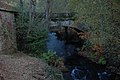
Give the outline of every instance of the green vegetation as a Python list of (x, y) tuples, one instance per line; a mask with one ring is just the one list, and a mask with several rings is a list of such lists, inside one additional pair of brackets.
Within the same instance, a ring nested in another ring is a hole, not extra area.
[[(27, 0), (23, 6), (24, 7), (23, 10), (19, 11), (21, 12), (17, 14), (16, 22), (17, 44), (19, 50), (22, 51), (27, 54), (31, 56), (33, 56), (39, 58), (43, 60), (49, 64), (51, 66), (57, 67), (56, 65), (59, 60), (58, 56), (55, 56), (57, 55), (53, 53), (55, 52), (47, 51), (46, 48), (46, 43), (48, 36), (48, 26), (47, 28), (46, 23), (44, 17), (43, 10), (44, 12), (43, 8), (45, 6), (39, 5), (35, 5), (37, 6), (35, 14), (33, 19), (33, 14), (30, 18), (30, 12), (28, 8), (30, 6), (26, 4), (28, 3)], [(61, 72), (56, 69), (49, 67), (48, 68), (47, 66), (46, 71), (51, 80), (64, 80)], [(19, 6), (14, 9), (18, 10), (20, 9), (20, 8)], [(40, 8), (41, 10), (38, 9)], [(43, 7), (39, 7), (41, 6)]]
[(41, 57), (41, 58), (47, 62), (48, 62), (52, 59), (54, 59), (54, 61), (56, 57), (57, 58), (59, 57), (54, 53), (56, 52), (49, 51), (48, 52), (43, 54)]
[[(115, 63), (118, 59), (119, 60), (118, 57), (120, 50), (119, 52), (120, 44), (120, 38), (119, 40), (120, 30), (119, 26), (120, 22), (120, 14), (119, 16), (120, 10), (120, 1), (118, 0), (69, 0), (68, 6), (68, 10), (77, 12), (76, 17), (77, 15), (76, 24), (84, 23), (89, 26), (90, 30), (89, 31), (90, 35), (88, 39), (91, 45), (87, 44), (86, 45), (89, 49), (87, 50), (90, 50), (90, 47), (94, 52), (95, 55), (97, 51), (98, 56), (95, 57), (97, 58), (99, 56), (104, 56), (102, 57), (106, 58), (111, 62), (111, 60), (115, 60)], [(113, 55), (114, 55), (114, 57), (110, 57)], [(112, 65), (113, 63), (108, 63)], [(76, 26), (78, 25), (73, 25)], [(92, 51), (91, 53), (93, 53)], [(100, 61), (101, 63), (101, 60)]]
[(42, 57), (41, 55), (41, 59), (42, 59), (47, 62), (50, 66), (55, 67), (56, 67), (61, 70), (62, 70), (66, 69), (64, 63), (64, 58), (57, 56), (55, 52), (49, 51), (45, 53), (43, 53)]
[(106, 61), (104, 57), (101, 57), (98, 62), (99, 63), (104, 65), (105, 63), (106, 65)]
[[(23, 5), (24, 9), (25, 10), (21, 10), (21, 12), (17, 14), (16, 23), (17, 39), (17, 43), (18, 49), (32, 56), (39, 57), (45, 52), (47, 51), (46, 48), (46, 44), (48, 32), (48, 30), (45, 24), (45, 20), (43, 18), (43, 13), (41, 12), (35, 12), (34, 21), (33, 19), (31, 23), (30, 17), (29, 13), (30, 15), (30, 13), (28, 9), (28, 5), (26, 5), (27, 3)], [(17, 9), (15, 10), (19, 10), (19, 6), (15, 8)]]
[(48, 67), (46, 67), (46, 72), (48, 73), (48, 77), (52, 78), (50, 79), (53, 80), (64, 80), (62, 73), (59, 71), (57, 70), (59, 69)]
[[(120, 23), (120, 1), (118, 0), (50, 0), (50, 4), (51, 2), (49, 9), (50, 9), (49, 13), (53, 12), (57, 13), (64, 12), (74, 12), (78, 13), (73, 17), (77, 18), (75, 20), (75, 24), (72, 25), (75, 26), (79, 26), (79, 24), (83, 23), (89, 26), (89, 36), (86, 43), (83, 48), (83, 50), (90, 52), (92, 54), (87, 54), (90, 58), (101, 64), (108, 64), (108, 66), (113, 66), (117, 68), (117, 72), (120, 72), (120, 28), (119, 29)], [(42, 13), (45, 13), (45, 1), (43, 0), (39, 0), (36, 5), (35, 3), (34, 6), (32, 3), (32, 6), (37, 7), (36, 10), (36, 11), (30, 11), (35, 9), (29, 9), (30, 5), (30, 3), (28, 6), (29, 0), (26, 0), (23, 6), (23, 10), (19, 7), (16, 8), (16, 11), (17, 10), (21, 9), (16, 20), (17, 40), (19, 50), (20, 50), (30, 54), (28, 55), (35, 56), (41, 58), (47, 62), (50, 63), (52, 62), (56, 65), (54, 62), (59, 62), (58, 56), (55, 55), (54, 52), (48, 51), (45, 49), (46, 40), (47, 40), (48, 31), (47, 27), (45, 23), (44, 14)], [(34, 14), (34, 18), (30, 15)], [(50, 73), (54, 73), (52, 72), (50, 71)]]
[[(22, 15), (18, 17), (16, 21), (17, 22), (16, 31), (17, 29), (17, 34), (18, 48), (21, 50), (25, 51), (25, 52), (33, 54), (35, 56), (39, 56), (37, 55), (41, 56), (39, 55), (45, 51), (45, 47), (48, 33), (47, 28), (45, 28), (45, 27), (40, 20), (40, 22), (37, 20), (33, 22), (37, 24), (32, 24), (35, 25), (31, 27), (31, 31), (30, 31), (29, 35), (27, 34), (29, 25), (28, 18), (27, 16), (26, 18), (26, 15)], [(21, 16), (24, 16), (24, 17), (23, 21), (24, 20), (22, 24), (21, 24), (20, 20), (21, 22)]]

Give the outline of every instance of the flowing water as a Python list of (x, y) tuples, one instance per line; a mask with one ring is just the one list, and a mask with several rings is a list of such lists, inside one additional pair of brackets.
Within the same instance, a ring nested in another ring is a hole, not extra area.
[(58, 56), (66, 58), (65, 59), (65, 64), (68, 69), (69, 67), (69, 72), (65, 73), (63, 73), (65, 80), (113, 80), (115, 79), (111, 77), (111, 73), (105, 70), (105, 66), (94, 63), (88, 59), (84, 57), (77, 54), (77, 52), (76, 48), (74, 44), (70, 44), (70, 43), (68, 44), (64, 41), (63, 40), (59, 40), (57, 36), (56, 37), (56, 33), (49, 33), (49, 37), (48, 39), (47, 46), (48, 50), (55, 51)]
[(56, 33), (49, 33), (49, 39), (47, 43), (47, 49), (53, 51), (54, 51), (58, 54), (57, 55), (64, 57), (72, 56), (70, 55), (75, 52), (76, 48), (75, 49), (74, 45), (70, 44), (65, 44), (65, 42), (58, 39), (56, 35)]

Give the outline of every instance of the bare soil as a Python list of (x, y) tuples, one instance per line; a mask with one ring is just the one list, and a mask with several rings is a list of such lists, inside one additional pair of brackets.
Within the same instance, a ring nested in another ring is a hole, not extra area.
[(10, 55), (0, 55), (0, 80), (50, 80), (48, 76), (47, 78), (47, 73), (45, 71), (46, 66), (49, 66), (41, 60), (33, 57), (28, 56), (20, 52), (18, 52), (18, 53)]

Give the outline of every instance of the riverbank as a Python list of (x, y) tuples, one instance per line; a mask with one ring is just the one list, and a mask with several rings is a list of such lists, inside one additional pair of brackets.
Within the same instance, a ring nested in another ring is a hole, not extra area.
[[(60, 77), (59, 78), (58, 80), (61, 80), (61, 77), (62, 76), (60, 71), (56, 69), (54, 69), (49, 66), (43, 61), (40, 59), (33, 57), (28, 56), (21, 52), (16, 52), (18, 53), (15, 53), (11, 55), (0, 55), (0, 80), (57, 80), (56, 77)], [(52, 75), (54, 74), (53, 72), (57, 73), (56, 74), (56, 75)], [(58, 73), (60, 75), (60, 76), (57, 76)], [(50, 73), (51, 72), (53, 73)]]
[[(47, 46), (48, 50), (54, 51), (59, 57), (63, 57), (65, 60), (64, 66), (65, 64), (66, 68), (68, 68), (67, 72), (63, 72), (63, 73), (65, 80), (73, 80), (85, 78), (85, 80), (100, 80), (98, 79), (103, 80), (119, 80), (119, 75), (114, 72), (110, 71), (107, 67), (106, 63), (104, 63), (104, 60), (99, 60), (97, 63), (96, 56), (94, 57), (95, 56), (91, 54), (89, 50), (89, 52), (85, 51), (81, 51), (83, 50), (77, 48), (76, 45), (70, 43), (66, 43), (64, 40), (60, 40), (58, 36), (57, 37), (56, 33), (49, 33), (49, 37), (48, 39)], [(82, 77), (81, 75), (84, 73), (84, 74)]]

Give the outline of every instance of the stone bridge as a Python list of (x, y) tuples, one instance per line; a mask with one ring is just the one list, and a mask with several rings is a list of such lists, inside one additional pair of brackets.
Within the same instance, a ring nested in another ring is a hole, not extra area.
[(55, 29), (59, 28), (58, 29), (63, 26), (71, 26), (74, 22), (75, 18), (74, 15), (75, 17), (75, 12), (70, 12), (72, 13), (52, 13), (50, 17), (50, 28), (54, 29), (57, 28)]

